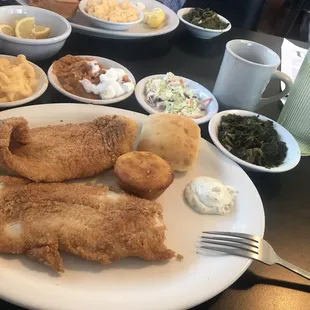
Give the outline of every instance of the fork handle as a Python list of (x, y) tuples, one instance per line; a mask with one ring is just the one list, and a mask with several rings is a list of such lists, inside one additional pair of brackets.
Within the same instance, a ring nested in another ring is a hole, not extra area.
[(279, 258), (279, 261), (276, 263), (284, 267), (289, 270), (290, 270), (299, 275), (307, 279), (308, 280), (310, 280), (310, 272), (309, 272), (298, 267), (284, 260)]

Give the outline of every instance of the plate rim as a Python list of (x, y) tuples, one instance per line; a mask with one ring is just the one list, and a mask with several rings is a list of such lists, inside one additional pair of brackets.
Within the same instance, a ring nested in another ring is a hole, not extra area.
[[(178, 301), (173, 308), (171, 307), (166, 309), (182, 309), (192, 307), (202, 303), (212, 298), (228, 288), (233, 283), (246, 271), (252, 262), (252, 260), (239, 257), (235, 257), (238, 261), (243, 260), (242, 265), (243, 266), (230, 280), (223, 285), (219, 287), (210, 295), (204, 293), (208, 290), (204, 290), (200, 297), (193, 300), (188, 298), (178, 299)], [(3, 114), (10, 114), (10, 111), (15, 110), (32, 110), (38, 108), (43, 109), (47, 107), (57, 110), (63, 106), (67, 106), (75, 110), (81, 107), (83, 110), (87, 107), (104, 111), (105, 110), (109, 113), (116, 113), (119, 111), (125, 111), (125, 114), (137, 115), (137, 118), (142, 118), (146, 119), (147, 115), (124, 109), (115, 108), (106, 106), (101, 106), (80, 104), (64, 103), (54, 103), (49, 104), (45, 104), (22, 107), (12, 109), (0, 112), (0, 120)], [(47, 309), (68, 310), (71, 308), (65, 307), (59, 307), (59, 305), (52, 305), (52, 307), (48, 301), (43, 301), (38, 304), (38, 300), (35, 300), (30, 296), (26, 303), (18, 299), (18, 295), (14, 294), (14, 290), (6, 289), (6, 293), (10, 292), (4, 296), (3, 291), (0, 292), (0, 297), (6, 301), (25, 307), (31, 307), (31, 309)], [(265, 227), (265, 216), (263, 204), (258, 191), (253, 182), (239, 165), (231, 160), (225, 157), (228, 161), (238, 169), (245, 177), (256, 193), (259, 200), (259, 210), (261, 214), (259, 222), (261, 233), (259, 234), (263, 238)], [(217, 150), (217, 148), (201, 137), (207, 147), (211, 147)]]
[[(136, 99), (142, 108), (146, 111), (151, 114), (155, 114), (160, 113), (148, 105), (143, 98), (143, 93), (144, 87), (147, 81), (153, 78), (159, 77), (163, 77), (167, 74), (156, 74), (145, 77), (138, 82), (135, 88), (135, 95)], [(218, 113), (219, 106), (216, 98), (211, 91), (201, 84), (195, 81), (188, 78), (182, 76), (176, 75), (176, 77), (179, 77), (202, 88), (208, 92), (209, 92), (212, 97), (215, 111), (213, 112), (209, 112), (204, 116), (200, 118), (194, 119), (192, 118), (193, 121), (198, 124), (203, 124), (211, 120), (211, 119), (214, 115)]]
[(59, 92), (65, 96), (74, 100), (85, 103), (97, 105), (108, 105), (117, 103), (121, 102), (130, 97), (133, 93), (136, 87), (136, 81), (134, 76), (131, 71), (121, 64), (111, 59), (106, 58), (98, 56), (84, 55), (73, 55), (75, 56), (92, 58), (98, 61), (102, 61), (102, 62), (106, 61), (111, 62), (115, 65), (127, 72), (130, 76), (131, 81), (134, 85), (134, 89), (127, 93), (121, 96), (110, 99), (91, 99), (82, 97), (71, 93), (67, 91), (62, 87), (61, 87), (57, 77), (53, 72), (53, 65), (57, 60), (52, 63), (49, 68), (47, 73), (48, 79), (51, 84), (55, 89), (55, 90)]

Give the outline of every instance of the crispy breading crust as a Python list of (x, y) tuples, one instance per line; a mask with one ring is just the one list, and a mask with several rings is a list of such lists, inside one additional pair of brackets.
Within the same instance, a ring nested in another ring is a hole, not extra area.
[(132, 151), (135, 140), (139, 131), (139, 127), (135, 121), (125, 117), (119, 116), (110, 116), (106, 115), (91, 122), (78, 124), (68, 124), (58, 125), (29, 129), (27, 121), (23, 117), (15, 118), (10, 118), (0, 122), (0, 163), (12, 171), (31, 180), (38, 182), (57, 182), (67, 180), (94, 176), (104, 170), (112, 167), (119, 156), (125, 153)]
[(49, 265), (59, 272), (64, 270), (59, 250), (73, 254), (89, 260), (97, 261), (103, 264), (107, 264), (125, 257), (137, 257), (147, 260), (166, 260), (176, 256), (174, 252), (165, 246), (165, 226), (163, 222), (163, 213), (161, 204), (112, 191), (107, 186), (101, 185), (96, 186), (79, 184), (51, 183), (36, 183), (24, 184), (28, 180), (6, 177), (0, 177), (1, 186), (0, 195), (0, 252), (8, 253), (25, 254), (30, 258)]

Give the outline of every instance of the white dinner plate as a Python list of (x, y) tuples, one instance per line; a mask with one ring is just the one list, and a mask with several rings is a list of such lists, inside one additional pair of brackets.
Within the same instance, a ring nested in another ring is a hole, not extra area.
[[(134, 89), (129, 92), (117, 97), (109, 99), (91, 99), (75, 95), (67, 91), (63, 88), (59, 82), (57, 76), (53, 72), (53, 63), (48, 70), (48, 79), (55, 89), (64, 95), (74, 100), (81, 102), (93, 104), (100, 104), (104, 105), (109, 104), (113, 104), (124, 100), (130, 96), (134, 91)], [(96, 56), (82, 55), (76, 55), (82, 57), (86, 57), (91, 58), (95, 60), (101, 65), (106, 68), (116, 68), (123, 69), (127, 74), (130, 80), (135, 86), (136, 82), (134, 77), (132, 73), (126, 68), (120, 64), (112, 60)]]
[[(93, 26), (87, 18), (78, 10), (76, 14), (73, 18), (69, 20), (74, 31), (87, 35), (92, 36), (105, 38), (122, 39), (137, 39), (141, 38), (157, 36), (166, 34), (173, 31), (178, 27), (179, 23), (179, 19), (175, 12), (174, 12), (169, 8), (159, 2), (152, 0), (141, 0), (140, 2), (144, 3), (148, 12), (154, 8), (159, 8), (163, 9), (166, 15), (166, 21), (163, 27), (158, 29), (152, 29), (142, 22), (132, 27), (128, 30), (124, 31), (119, 31), (104, 29), (97, 28)], [(29, 1), (27, 0), (16, 0), (19, 4), (24, 5), (28, 5)], [(133, 3), (138, 1), (132, 1)]]
[[(208, 122), (218, 111), (218, 103), (215, 97), (210, 91), (200, 84), (189, 79), (182, 77), (186, 85), (195, 90), (201, 100), (210, 98), (213, 100), (208, 104), (207, 111), (205, 116), (199, 118), (193, 119), (197, 124), (202, 124)], [(161, 113), (155, 109), (147, 103), (145, 94), (144, 92), (147, 82), (154, 78), (163, 78), (166, 74), (156, 74), (158, 75), (153, 75), (146, 77), (139, 81), (137, 85), (136, 84), (135, 95), (137, 100), (143, 109), (152, 114), (157, 113)]]
[[(64, 259), (65, 273), (58, 275), (48, 267), (32, 261), (21, 255), (0, 255), (0, 298), (32, 309), (49, 310), (100, 310), (104, 309), (123, 310), (187, 309), (203, 302), (218, 294), (235, 282), (250, 265), (251, 260), (244, 258), (210, 252), (205, 255), (196, 254), (196, 245), (201, 232), (207, 230), (217, 230), (236, 231), (254, 234), (262, 237), (264, 232), (264, 211), (260, 197), (253, 183), (240, 167), (221, 153), (216, 147), (201, 138), (201, 148), (197, 163), (189, 173), (176, 174), (175, 181), (158, 200), (163, 205), (168, 247), (183, 255), (184, 259), (180, 261), (174, 259), (166, 262), (148, 262), (137, 259), (126, 259), (105, 266), (95, 262), (86, 261), (70, 255), (62, 255)], [(0, 113), (0, 119), (22, 116), (28, 120), (31, 126), (43, 126), (70, 122), (75, 123), (90, 121), (97, 117), (107, 114), (115, 114), (133, 118), (141, 125), (148, 117), (134, 112), (102, 106), (75, 104), (46, 104), (9, 110)], [(205, 175), (217, 178), (227, 184), (234, 186), (238, 191), (236, 206), (229, 215), (221, 216), (202, 215), (195, 212), (186, 205), (183, 199), (183, 189), (194, 177)], [(114, 184), (115, 178), (110, 170), (89, 180), (95, 183)]]
[[(44, 71), (39, 67), (33, 63), (29, 62), (31, 65), (35, 70), (38, 75), (38, 82), (33, 94), (30, 96), (23, 99), (11, 102), (0, 102), (0, 109), (7, 108), (9, 108), (23, 105), (32, 101), (33, 101), (42, 95), (46, 90), (48, 86), (48, 80), (46, 75)], [(14, 56), (4, 55), (0, 55), (0, 58), (12, 59), (17, 57)]]

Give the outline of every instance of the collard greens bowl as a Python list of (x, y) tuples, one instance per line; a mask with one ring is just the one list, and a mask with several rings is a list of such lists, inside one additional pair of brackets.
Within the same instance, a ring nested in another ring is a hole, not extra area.
[[(240, 165), (249, 170), (256, 171), (272, 173), (278, 173), (287, 171), (293, 169), (299, 163), (301, 156), (300, 149), (295, 139), (286, 129), (276, 122), (264, 116), (257, 113), (241, 110), (227, 110), (217, 114), (213, 116), (209, 123), (209, 127), (208, 127), (210, 136), (215, 145), (219, 148), (220, 151)], [(265, 121), (269, 120), (273, 122), (273, 126), (278, 133), (280, 140), (286, 143), (288, 149), (286, 158), (282, 164), (276, 167), (268, 168), (261, 166), (249, 163), (237, 157), (228, 151), (221, 143), (218, 138), (218, 129), (220, 125), (222, 117), (229, 114), (234, 114), (242, 116), (256, 116), (260, 119)]]

